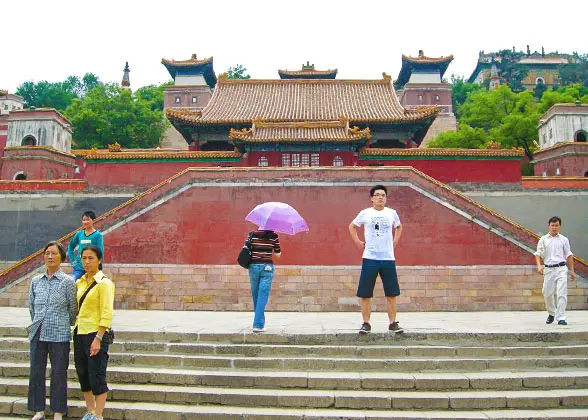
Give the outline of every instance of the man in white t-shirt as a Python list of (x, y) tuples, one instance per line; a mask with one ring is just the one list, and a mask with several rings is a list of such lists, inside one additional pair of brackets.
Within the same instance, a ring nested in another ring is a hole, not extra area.
[[(542, 292), (544, 296), (548, 316), (545, 323), (550, 324), (557, 320), (558, 325), (567, 325), (565, 314), (565, 310), (567, 305), (567, 285), (568, 265), (570, 273), (570, 279), (575, 281), (575, 276), (573, 256), (568, 238), (560, 234), (561, 224), (561, 219), (556, 216), (549, 218), (548, 225), (549, 233), (540, 238), (535, 255), (538, 272), (544, 276), (544, 280)], [(543, 258), (543, 265), (540, 263)]]
[[(361, 298), (361, 305), (363, 324), (359, 332), (361, 334), (367, 334), (371, 332), (370, 318), (371, 314), (371, 303), (376, 280), (379, 273), (382, 280), (387, 301), (387, 308), (389, 319), (389, 331), (397, 333), (404, 332), (396, 320), (396, 296), (401, 295), (397, 277), (394, 251), (402, 234), (402, 226), (396, 211), (385, 206), (387, 197), (387, 188), (382, 185), (376, 185), (370, 189), (370, 199), (372, 203), (372, 207), (362, 210), (349, 226), (351, 237), (358, 248), (363, 251), (363, 260), (361, 274), (357, 292), (357, 296)], [(364, 225), (365, 244), (359, 239), (357, 230)]]

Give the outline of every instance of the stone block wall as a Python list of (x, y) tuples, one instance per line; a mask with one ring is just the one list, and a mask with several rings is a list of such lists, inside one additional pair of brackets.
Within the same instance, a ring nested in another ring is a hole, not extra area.
[[(544, 310), (544, 301), (541, 293), (542, 279), (533, 266), (457, 266), (435, 267), (418, 266), (414, 267), (399, 267), (398, 274), (402, 293), (398, 300), (398, 311), (475, 311)], [(116, 309), (236, 311), (252, 311), (248, 272), (238, 266), (218, 265), (169, 265), (111, 264), (105, 266), (105, 271), (113, 280), (116, 286)], [(355, 296), (361, 267), (354, 266), (282, 266), (278, 264), (268, 307), (268, 311), (321, 312), (360, 311), (359, 300)], [(29, 281), (22, 281), (0, 294), (0, 306), (14, 306), (23, 307), (27, 305)], [(568, 309), (588, 309), (588, 284), (579, 280), (568, 282)], [(374, 309), (385, 312), (385, 300), (379, 279), (375, 290)]]

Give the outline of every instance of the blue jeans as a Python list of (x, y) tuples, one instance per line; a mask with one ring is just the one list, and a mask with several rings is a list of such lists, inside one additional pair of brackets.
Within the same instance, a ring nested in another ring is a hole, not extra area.
[(264, 328), (265, 324), (265, 308), (269, 299), (271, 287), (274, 276), (274, 268), (273, 264), (251, 264), (249, 268), (249, 273), (252, 297), (253, 298), (254, 316), (253, 328)]

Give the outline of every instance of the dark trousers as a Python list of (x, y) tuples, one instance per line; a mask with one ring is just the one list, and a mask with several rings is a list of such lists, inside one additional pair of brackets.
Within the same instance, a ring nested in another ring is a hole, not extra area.
[(76, 370), (82, 392), (92, 391), (93, 395), (101, 395), (109, 390), (106, 380), (106, 374), (108, 361), (109, 357), (108, 353), (109, 343), (109, 334), (105, 333), (101, 344), (101, 348), (97, 355), (90, 357), (90, 346), (96, 334), (96, 332), (88, 334), (74, 334), (74, 358)]
[(37, 412), (45, 410), (46, 404), (46, 380), (47, 356), (49, 355), (51, 366), (50, 393), (50, 408), (55, 413), (67, 413), (67, 373), (69, 362), (70, 342), (47, 342), (39, 340), (40, 332), (40, 328), (30, 344), (30, 371), (27, 408), (31, 411)]

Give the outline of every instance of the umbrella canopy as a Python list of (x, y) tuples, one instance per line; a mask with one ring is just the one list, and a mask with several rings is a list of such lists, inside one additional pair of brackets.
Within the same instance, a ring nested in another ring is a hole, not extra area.
[(309, 229), (305, 221), (294, 208), (287, 204), (279, 202), (267, 202), (257, 206), (247, 215), (245, 219), (257, 225), (262, 229), (266, 230), (270, 230), (291, 235), (304, 231), (308, 231)]

